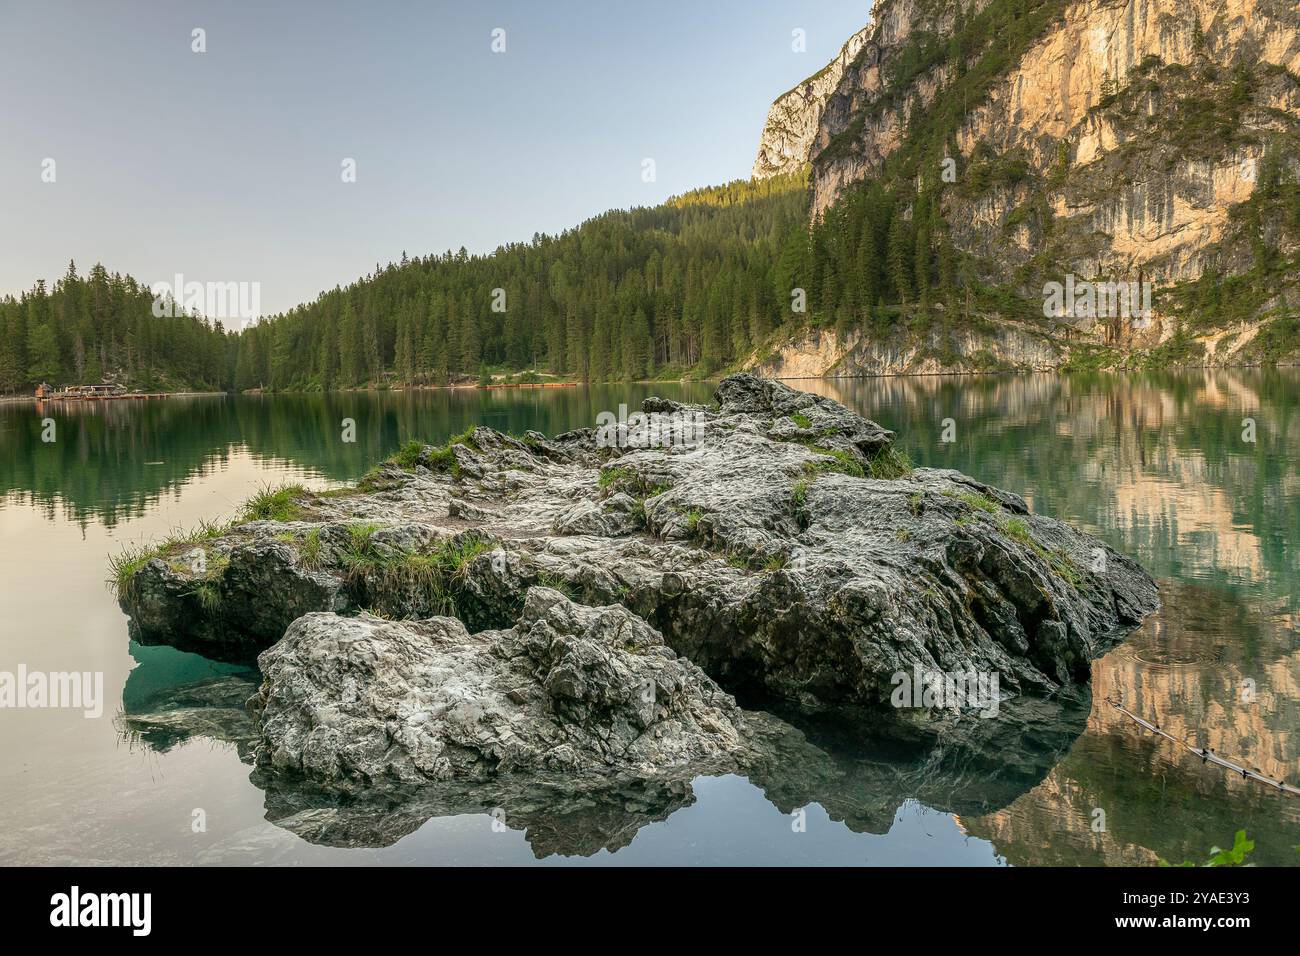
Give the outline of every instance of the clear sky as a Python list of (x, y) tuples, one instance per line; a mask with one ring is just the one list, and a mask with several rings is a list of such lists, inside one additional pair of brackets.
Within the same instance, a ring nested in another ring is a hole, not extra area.
[[(436, 2), (300, 0), (0, 0), (0, 295), (20, 292), (41, 277), (54, 281), (74, 258), (83, 274), (96, 260), (149, 284), (183, 273), (188, 282), (260, 282), (263, 312), (281, 311), (370, 272), (376, 263), (466, 246), (472, 253), (570, 227), (609, 208), (652, 204), (683, 190), (748, 176), (770, 101), (824, 65), (869, 17), (870, 0), (552, 0)], [(356, 159), (356, 183), (341, 182), (344, 159)], [(206, 53), (192, 52), (194, 28), (206, 31)], [(493, 29), (505, 29), (505, 53), (491, 51)], [(806, 53), (791, 49), (794, 29), (806, 31)], [(655, 161), (656, 181), (642, 181), (645, 158)], [(45, 159), (54, 159), (54, 183), (41, 181)]]

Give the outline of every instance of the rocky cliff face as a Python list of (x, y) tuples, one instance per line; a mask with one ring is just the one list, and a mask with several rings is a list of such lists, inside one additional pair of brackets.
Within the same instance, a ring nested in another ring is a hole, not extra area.
[(856, 60), (871, 28), (867, 26), (852, 36), (834, 59), (818, 72), (777, 99), (771, 107), (761, 136), (752, 175), (756, 179), (763, 179), (778, 175), (796, 172), (807, 164), (810, 150), (819, 131), (822, 112), (828, 98), (836, 91), (847, 67)]
[[(868, 26), (850, 41), (859, 49), (828, 96), (808, 97), (801, 112), (792, 93), (778, 100), (764, 132), (756, 171), (770, 161), (773, 142), (792, 149), (807, 126), (817, 126), (802, 157), (811, 165), (812, 216), (823, 217), (856, 183), (877, 178), (888, 186), (933, 178), (953, 246), (985, 279), (1014, 285), (1030, 307), (1042, 303), (1042, 284), (1067, 277), (1152, 284), (1155, 313), (1136, 323), (1083, 314), (1044, 324), (1058, 366), (1082, 349), (1155, 350), (1177, 338), (1181, 360), (1200, 365), (1267, 358), (1273, 336), (1257, 337), (1278, 317), (1293, 317), (1300, 300), (1295, 263), (1300, 247), (1294, 182), (1300, 174), (1300, 9), (1290, 0), (949, 0), (878, 0)], [(1233, 307), (1206, 299), (1196, 280), (1245, 276)], [(978, 342), (970, 352), (955, 346), (958, 363), (986, 347)], [(869, 355), (859, 365), (881, 364)]]

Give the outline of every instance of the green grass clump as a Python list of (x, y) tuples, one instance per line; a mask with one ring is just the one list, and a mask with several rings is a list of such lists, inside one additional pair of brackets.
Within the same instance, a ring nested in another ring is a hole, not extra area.
[(806, 505), (808, 492), (812, 484), (812, 478), (808, 475), (797, 480), (792, 487), (792, 498), (793, 504), (796, 509), (803, 509)]
[(577, 597), (573, 587), (568, 581), (543, 570), (536, 575), (535, 585), (545, 587), (557, 591), (573, 601)]
[[(127, 544), (118, 554), (109, 556), (109, 577), (107, 582), (119, 598), (126, 599), (132, 596), (133, 581), (136, 574), (152, 559), (172, 557), (180, 550), (227, 534), (231, 528), (230, 524), (202, 521), (190, 531), (176, 531), (159, 543)], [(208, 568), (207, 575), (213, 575), (223, 570), (226, 562), (222, 561)]]
[(454, 445), (461, 444), (475, 451), (482, 452), (481, 448), (473, 438), (478, 426), (471, 425), (460, 433), (449, 438), (444, 447), (449, 448)]
[(598, 480), (598, 487), (603, 490), (615, 488), (624, 483), (629, 482), (635, 478), (635, 473), (626, 467), (609, 466), (601, 469)]
[(420, 459), (425, 447), (423, 442), (416, 440), (411, 440), (402, 445), (391, 457), (391, 461), (406, 470), (413, 470), (420, 463)]
[(827, 472), (842, 473), (853, 477), (892, 480), (903, 477), (910, 473), (913, 467), (908, 457), (890, 445), (879, 447), (862, 461), (847, 451), (818, 445), (806, 442), (808, 449), (825, 458), (819, 461), (804, 463), (804, 470), (808, 475)]
[(600, 471), (598, 479), (598, 488), (606, 493), (624, 492), (641, 502), (669, 491), (671, 487), (663, 482), (652, 484), (646, 478), (630, 468), (619, 466), (604, 466)]
[(839, 473), (861, 478), (867, 477), (867, 470), (852, 456), (843, 450), (826, 448), (821, 446), (811, 445), (810, 450), (823, 457), (821, 460), (805, 462), (804, 467), (805, 472), (810, 475), (829, 472)]
[(1069, 556), (1059, 551), (1046, 552), (1044, 557), (1053, 573), (1077, 589), (1081, 587), (1084, 581), (1077, 566)]
[(427, 460), (432, 470), (446, 472), (458, 477), (461, 469), (450, 444), (442, 447), (433, 448), (428, 451)]
[(801, 413), (795, 413), (789, 416), (796, 425), (803, 429), (807, 429), (811, 428), (812, 424), (811, 420), (808, 416)]
[(400, 614), (402, 601), (413, 601), (421, 612), (457, 616), (456, 593), (464, 577), (466, 567), (474, 558), (491, 548), (489, 541), (471, 534), (440, 539), (432, 551), (383, 555), (376, 546), (374, 535), (381, 526), (373, 524), (357, 524), (349, 527), (350, 540), (343, 550), (342, 560), (352, 587), (364, 587), (370, 606), (385, 614)]
[(735, 569), (750, 571), (775, 571), (783, 569), (786, 565), (786, 559), (778, 554), (766, 558), (759, 554), (747, 554), (739, 552), (728, 552), (725, 557), (726, 563)]
[(344, 561), (359, 562), (379, 558), (374, 546), (373, 537), (374, 533), (382, 528), (381, 524), (370, 522), (349, 525), (348, 530), (350, 540), (344, 551)]
[(131, 597), (134, 578), (137, 572), (154, 557), (158, 555), (158, 547), (141, 544), (126, 545), (118, 554), (109, 557), (109, 577), (108, 582), (118, 597), (124, 599)]
[(309, 494), (309, 490), (300, 484), (289, 484), (276, 487), (265, 485), (251, 498), (244, 505), (242, 516), (244, 521), (267, 520), (286, 522), (301, 520), (305, 511), (297, 499)]
[[(406, 471), (413, 471), (417, 465), (424, 465), (432, 470), (449, 473), (458, 478), (460, 470), (453, 447), (459, 444), (476, 451), (482, 451), (473, 437), (477, 426), (471, 426), (460, 433), (452, 436), (441, 446), (426, 446), (423, 442), (413, 439), (403, 444), (387, 461)], [(377, 470), (371, 470), (357, 485), (368, 490), (384, 490), (376, 487), (378, 476)]]
[(220, 596), (218, 588), (215, 582), (208, 580), (202, 580), (196, 584), (192, 592), (197, 596), (200, 605), (207, 614), (214, 614), (220, 606)]
[(310, 570), (317, 570), (320, 566), (321, 543), (320, 538), (320, 529), (312, 528), (298, 545), (300, 558), (303, 566)]
[(912, 472), (913, 466), (910, 460), (904, 453), (900, 452), (891, 444), (877, 449), (868, 459), (868, 467), (871, 477), (884, 480), (893, 480), (906, 476)]
[(1046, 563), (1054, 574), (1074, 587), (1079, 589), (1083, 584), (1083, 578), (1078, 567), (1070, 556), (1059, 551), (1050, 551), (1037, 542), (1032, 536), (1027, 522), (1019, 518), (1011, 518), (1002, 522), (1000, 526), (1002, 533), (1033, 551)]
[(1018, 517), (1006, 521), (1002, 526), (1003, 533), (1020, 543), (1030, 547), (1034, 545), (1027, 523)]
[(997, 502), (981, 494), (973, 492), (956, 492), (946, 491), (944, 495), (961, 501), (974, 510), (996, 515), (1001, 509)]

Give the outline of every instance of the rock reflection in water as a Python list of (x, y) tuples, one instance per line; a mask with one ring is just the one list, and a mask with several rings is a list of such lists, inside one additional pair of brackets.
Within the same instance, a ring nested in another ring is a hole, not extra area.
[[(761, 755), (739, 769), (782, 814), (815, 803), (856, 833), (889, 833), (900, 806), (912, 798), (942, 812), (969, 814), (998, 810), (1041, 782), (1082, 731), (1088, 711), (1086, 703), (1073, 699), (1065, 701), (1024, 700), (1003, 706), (998, 719), (931, 720), (849, 711), (815, 714), (758, 715), (752, 722), (761, 741)], [(641, 828), (660, 822), (696, 801), (693, 780), (734, 771), (729, 766), (683, 766), (652, 779), (507, 774), (487, 781), (434, 784), (417, 788), (333, 792), (294, 778), (254, 768), (249, 779), (264, 793), (265, 820), (315, 845), (350, 848), (391, 846), (435, 818), (488, 813), (508, 829), (521, 830), (538, 860), (554, 854), (584, 857), (627, 847)], [(254, 727), (242, 705), (260, 682), (256, 672), (227, 673), (124, 696), (124, 713), (119, 717), (122, 733), (162, 752), (193, 736), (227, 742), (250, 764)], [(140, 683), (149, 679), (149, 659), (131, 675)]]

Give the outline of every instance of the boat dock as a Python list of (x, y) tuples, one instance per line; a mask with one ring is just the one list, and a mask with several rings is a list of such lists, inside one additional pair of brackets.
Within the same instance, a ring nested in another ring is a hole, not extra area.
[(95, 401), (118, 400), (141, 400), (160, 399), (168, 397), (167, 393), (154, 393), (130, 392), (120, 385), (87, 385), (69, 386), (57, 390), (43, 383), (35, 391), (35, 396), (38, 401)]

